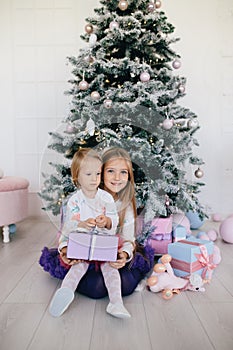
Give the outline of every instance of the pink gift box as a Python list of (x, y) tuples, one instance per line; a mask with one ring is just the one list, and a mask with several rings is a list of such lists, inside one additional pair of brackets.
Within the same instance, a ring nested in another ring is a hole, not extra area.
[(163, 254), (167, 254), (168, 250), (168, 244), (172, 242), (172, 234), (166, 234), (161, 236), (163, 236), (163, 239), (159, 240), (158, 240), (154, 238), (156, 235), (152, 236), (148, 239), (148, 243), (154, 250), (156, 255), (157, 254), (161, 255)]
[(152, 233), (153, 235), (156, 234), (170, 234), (172, 231), (172, 216), (164, 218), (156, 218), (152, 219), (151, 223), (152, 224), (150, 225), (155, 227)]
[(117, 236), (102, 234), (95, 234), (79, 232), (73, 232), (69, 234), (69, 238), (67, 250), (67, 256), (68, 258), (88, 260), (105, 261), (117, 261), (118, 243), (118, 238)]

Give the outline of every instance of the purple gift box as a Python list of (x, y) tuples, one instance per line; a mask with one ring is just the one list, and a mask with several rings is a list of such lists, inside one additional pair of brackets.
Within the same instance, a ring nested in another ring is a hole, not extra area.
[(109, 235), (103, 234), (95, 234), (79, 232), (73, 232), (69, 234), (69, 237), (67, 251), (67, 257), (69, 258), (86, 260), (107, 261), (117, 261), (118, 244), (118, 240), (119, 240), (118, 236)]

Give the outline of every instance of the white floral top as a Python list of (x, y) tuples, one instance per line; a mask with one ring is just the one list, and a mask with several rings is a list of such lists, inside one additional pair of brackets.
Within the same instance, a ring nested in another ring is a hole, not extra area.
[(116, 234), (117, 226), (119, 221), (118, 217), (116, 204), (112, 196), (108, 192), (98, 188), (96, 195), (93, 199), (87, 198), (84, 194), (81, 189), (80, 189), (71, 196), (68, 201), (67, 204), (64, 221), (59, 242), (59, 250), (66, 246), (68, 242), (68, 237), (71, 232), (78, 231), (78, 224), (80, 221), (84, 221), (90, 218), (94, 218), (99, 215), (103, 214), (112, 219), (112, 226), (110, 230), (106, 229), (100, 229), (96, 228), (96, 230), (107, 234), (114, 235)]

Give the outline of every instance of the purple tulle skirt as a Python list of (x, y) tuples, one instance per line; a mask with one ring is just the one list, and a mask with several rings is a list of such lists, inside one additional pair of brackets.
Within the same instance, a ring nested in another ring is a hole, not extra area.
[[(143, 253), (136, 252), (133, 259), (121, 269), (119, 271), (121, 277), (122, 295), (124, 296), (132, 294), (138, 284), (147, 274), (152, 269), (154, 262), (154, 250), (148, 245), (143, 248)], [(100, 269), (96, 269), (95, 263), (90, 263), (87, 273), (82, 278), (77, 289), (78, 292), (92, 298), (96, 299), (104, 297), (108, 295), (104, 282), (102, 274)], [(61, 262), (57, 248), (50, 248), (44, 247), (38, 263), (43, 267), (43, 269), (52, 276), (59, 279), (63, 279), (69, 270), (68, 266)]]

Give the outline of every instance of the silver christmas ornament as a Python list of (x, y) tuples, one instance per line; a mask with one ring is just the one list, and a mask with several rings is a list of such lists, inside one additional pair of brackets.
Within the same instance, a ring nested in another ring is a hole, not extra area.
[(187, 126), (191, 129), (195, 128), (199, 126), (199, 122), (198, 122), (197, 118), (193, 118), (195, 119), (190, 119), (187, 124)]
[(195, 172), (196, 173), (194, 173), (197, 178), (199, 178), (203, 177), (204, 173), (203, 172), (199, 167)]

